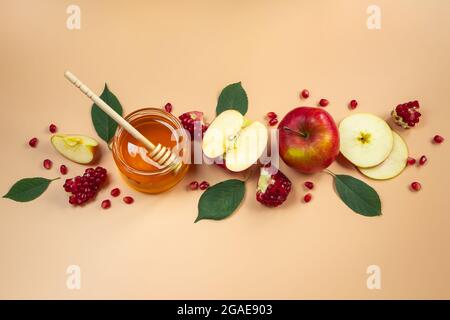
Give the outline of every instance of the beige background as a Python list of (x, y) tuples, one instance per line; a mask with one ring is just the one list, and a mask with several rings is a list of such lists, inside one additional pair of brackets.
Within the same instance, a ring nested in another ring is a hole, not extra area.
[[(82, 172), (83, 167), (68, 162), (55, 153), (48, 142), (47, 125), (54, 121), (62, 132), (95, 135), (90, 119), (90, 102), (63, 79), (63, 70), (70, 69), (100, 94), (105, 80), (121, 100), (126, 112), (145, 106), (161, 106), (168, 101), (173, 102), (175, 114), (198, 108), (213, 118), (218, 93), (228, 83), (242, 81), (249, 96), (249, 117), (261, 120), (267, 111), (277, 111), (280, 116), (299, 104), (315, 104), (322, 96), (332, 101), (327, 109), (338, 120), (350, 113), (346, 106), (350, 99), (357, 98), (359, 109), (387, 117), (390, 109), (398, 103), (419, 99), (424, 115), (418, 128), (400, 134), (407, 140), (412, 156), (428, 155), (429, 163), (421, 168), (408, 168), (399, 178), (384, 182), (369, 182), (381, 193), (384, 216), (370, 219), (352, 213), (336, 196), (329, 175), (321, 174), (307, 177), (281, 166), (296, 186), (285, 205), (276, 210), (263, 207), (254, 200), (256, 177), (248, 183), (246, 199), (239, 211), (226, 221), (193, 223), (200, 192), (186, 192), (185, 185), (193, 179), (215, 183), (227, 178), (227, 174), (218, 168), (205, 166), (191, 171), (186, 179), (172, 191), (158, 196), (143, 195), (128, 189), (119, 178), (110, 155), (104, 155), (102, 165), (111, 170), (111, 187), (118, 186), (137, 200), (131, 207), (116, 201), (108, 212), (98, 206), (110, 190), (104, 190), (95, 202), (83, 208), (70, 208), (60, 180), (53, 184), (45, 195), (32, 203), (20, 204), (0, 198), (0, 298), (370, 298), (450, 298), (449, 174), (448, 169), (449, 148), (450, 0), (360, 1), (49, 1), (0, 0), (1, 61), (0, 70), (2, 156), (0, 160), (0, 189), (4, 194), (18, 178), (33, 176), (56, 177), (58, 164), (67, 163), (71, 176)], [(66, 267), (79, 264), (82, 272), (82, 289), (74, 292), (66, 288)], [(382, 289), (371, 291), (366, 288), (366, 268), (373, 264), (380, 265), (382, 273)], [(73, 3), (81, 6), (81, 30), (66, 30), (66, 7)], [(367, 30), (367, 5), (378, 4), (382, 11), (382, 30)], [(302, 204), (302, 183), (307, 179), (315, 181), (314, 200), (308, 205)], [(332, 164), (332, 171), (360, 175), (342, 162)], [(449, 138), (442, 146), (431, 145), (430, 138), (437, 133)], [(41, 161), (48, 157), (55, 161), (55, 169), (49, 172), (41, 168)], [(312, 96), (306, 103), (298, 100), (298, 91), (309, 88)], [(408, 185), (416, 179), (424, 186), (420, 193), (409, 192)], [(27, 140), (36, 135), (42, 141), (36, 150), (28, 148)]]

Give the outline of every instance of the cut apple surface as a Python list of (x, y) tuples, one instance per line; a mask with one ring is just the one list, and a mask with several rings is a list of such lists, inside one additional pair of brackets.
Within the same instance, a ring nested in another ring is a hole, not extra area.
[(362, 174), (370, 178), (378, 180), (384, 180), (392, 178), (398, 175), (403, 171), (407, 164), (408, 153), (408, 149), (406, 144), (404, 140), (397, 133), (393, 131), (393, 148), (387, 159), (380, 164), (374, 167), (368, 168), (358, 168)]
[(235, 110), (226, 110), (216, 117), (205, 133), (203, 140), (202, 147), (204, 154), (209, 158), (214, 159), (221, 156), (225, 157), (225, 165), (228, 170), (235, 172), (239, 172), (245, 170), (255, 163), (265, 150), (268, 138), (267, 128), (260, 122), (251, 122), (245, 119), (242, 114)]
[(393, 136), (392, 131), (386, 121), (372, 114), (364, 113), (360, 113), (349, 116), (342, 120), (339, 126), (340, 142), (340, 151), (349, 161), (358, 167), (363, 168), (373, 167), (378, 165), (384, 161), (389, 155), (393, 147)]
[(226, 153), (226, 162), (225, 164), (228, 169), (235, 172), (239, 172), (246, 169), (256, 162), (266, 148), (268, 136), (267, 133), (267, 128), (259, 122), (253, 122), (253, 123), (241, 130), (238, 135), (235, 141), (229, 141)]
[(203, 137), (202, 148), (205, 155), (210, 158), (215, 158), (223, 155), (226, 150), (229, 137), (233, 137), (240, 131), (243, 126), (244, 122), (244, 117), (238, 111), (232, 110), (228, 110), (223, 112), (218, 116), (214, 120), (210, 125)]
[(62, 155), (68, 159), (74, 162), (81, 164), (87, 164), (91, 163), (94, 159), (97, 151), (98, 143), (95, 139), (86, 136), (80, 135), (72, 135), (58, 134), (51, 137), (51, 142), (55, 149)]

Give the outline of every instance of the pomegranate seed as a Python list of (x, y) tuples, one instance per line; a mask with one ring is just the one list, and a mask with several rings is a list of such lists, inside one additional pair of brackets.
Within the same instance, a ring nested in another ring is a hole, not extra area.
[(354, 108), (355, 110), (358, 105), (358, 102), (355, 100), (351, 100), (349, 104), (349, 108), (353, 110)]
[(199, 183), (196, 181), (192, 181), (194, 182), (191, 182), (188, 186), (190, 190), (197, 190), (199, 186)]
[(311, 201), (312, 197), (311, 193), (307, 193), (304, 197), (304, 202), (307, 203)]
[(416, 159), (412, 158), (413, 157), (408, 157), (407, 162), (408, 165), (414, 165), (416, 163)]
[(207, 190), (205, 189), (209, 188), (210, 185), (209, 184), (207, 181), (202, 181), (204, 182), (201, 182), (199, 186), (200, 190)]
[(107, 209), (111, 207), (111, 201), (108, 199), (104, 200), (103, 200), (101, 204), (101, 206), (103, 209)]
[(308, 98), (310, 94), (308, 90), (306, 89), (305, 89), (301, 91), (301, 97), (305, 99), (306, 99)]
[(433, 139), (434, 142), (438, 144), (442, 143), (445, 139), (441, 136), (439, 135), (435, 135)]
[(72, 194), (69, 198), (69, 203), (73, 205), (76, 205), (77, 203), (77, 196), (73, 194), (73, 196)]
[(427, 157), (424, 155), (420, 157), (419, 162), (420, 165), (424, 165), (427, 161)]
[(277, 118), (273, 118), (269, 120), (269, 125), (272, 126), (276, 125), (278, 123), (278, 119)]
[(48, 170), (51, 169), (52, 165), (53, 164), (51, 160), (47, 159), (46, 158), (43, 162), (43, 164), (44, 168)]
[(312, 189), (314, 188), (314, 183), (309, 181), (306, 181), (304, 184), (305, 187), (311, 190)]
[(125, 196), (123, 199), (123, 201), (127, 204), (132, 204), (134, 202), (134, 198), (133, 198), (130, 196)]
[(29, 141), (29, 145), (34, 148), (37, 146), (38, 140), (35, 136), (34, 138), (33, 138)]
[(110, 193), (112, 195), (110, 196), (117, 197), (119, 196), (121, 192), (119, 188), (116, 188), (112, 189)]
[(164, 108), (166, 112), (167, 112), (171, 113), (173, 109), (172, 105), (171, 103), (167, 103)]
[(65, 165), (61, 165), (60, 168), (60, 173), (64, 175), (66, 175), (68, 173), (68, 169)]
[(330, 102), (326, 99), (322, 99), (319, 101), (319, 105), (323, 107), (326, 107), (329, 103)]
[(52, 133), (56, 133), (57, 129), (57, 126), (55, 124), (51, 124), (49, 127), (49, 131)]
[(267, 118), (270, 119), (277, 118), (277, 114), (274, 112), (270, 112), (268, 113), (267, 114)]
[(411, 188), (413, 191), (417, 191), (421, 190), (421, 184), (418, 182), (415, 182), (411, 183)]
[(84, 204), (86, 202), (94, 198), (98, 192), (100, 188), (105, 182), (107, 178), (107, 170), (101, 167), (95, 168), (89, 168), (85, 170), (83, 176), (77, 176), (71, 179), (66, 179), (63, 187), (66, 192), (72, 193), (69, 199), (69, 203), (75, 206)]

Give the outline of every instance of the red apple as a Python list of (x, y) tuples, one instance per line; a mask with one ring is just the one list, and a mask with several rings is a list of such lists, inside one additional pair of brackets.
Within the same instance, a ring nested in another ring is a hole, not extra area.
[(279, 131), (279, 144), (280, 156), (287, 165), (294, 168), (303, 173), (312, 173), (320, 171), (328, 167), (335, 159), (339, 152), (339, 132), (334, 120), (329, 113), (321, 108), (305, 107), (299, 107), (292, 110), (283, 118), (278, 127)]

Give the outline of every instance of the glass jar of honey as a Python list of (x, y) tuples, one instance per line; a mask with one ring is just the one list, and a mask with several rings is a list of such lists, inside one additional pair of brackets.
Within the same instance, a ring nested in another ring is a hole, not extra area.
[(167, 112), (158, 108), (145, 108), (137, 110), (125, 117), (128, 122), (139, 131), (155, 145), (160, 144), (170, 149), (178, 155), (183, 160), (181, 165), (177, 167), (171, 166), (162, 167), (148, 156), (148, 151), (141, 142), (137, 140), (121, 127), (118, 128), (113, 139), (112, 150), (114, 160), (121, 174), (129, 185), (136, 190), (147, 193), (161, 193), (173, 187), (184, 177), (188, 170), (189, 164), (185, 161), (187, 146), (191, 144), (187, 133), (183, 128), (178, 118)]

